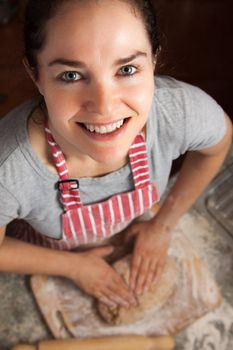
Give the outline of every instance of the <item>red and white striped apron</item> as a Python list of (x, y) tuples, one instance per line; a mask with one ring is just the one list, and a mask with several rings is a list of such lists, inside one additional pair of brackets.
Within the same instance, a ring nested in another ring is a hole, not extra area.
[(51, 132), (46, 125), (45, 131), (52, 153), (56, 168), (60, 179), (57, 185), (60, 196), (60, 200), (64, 210), (62, 217), (62, 239), (56, 239), (48, 238), (32, 230), (28, 235), (26, 240), (32, 243), (56, 249), (67, 250), (75, 249), (81, 245), (103, 241), (126, 228), (135, 218), (139, 217), (148, 211), (159, 199), (156, 185), (150, 182), (146, 145), (142, 134), (138, 134), (135, 139), (129, 150), (129, 157), (134, 183), (134, 190), (129, 192), (120, 193), (113, 196), (107, 200), (97, 203), (86, 205), (82, 204), (80, 196), (79, 183), (77, 179), (70, 179), (65, 159), (61, 150), (54, 140)]

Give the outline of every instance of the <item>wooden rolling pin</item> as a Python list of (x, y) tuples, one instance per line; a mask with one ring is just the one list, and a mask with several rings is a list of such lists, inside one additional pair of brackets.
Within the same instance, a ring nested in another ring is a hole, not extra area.
[(170, 337), (157, 337), (135, 336), (110, 336), (112, 337), (107, 337), (87, 339), (54, 340), (41, 342), (38, 346), (22, 345), (18, 345), (11, 350), (172, 350), (174, 346), (174, 340)]

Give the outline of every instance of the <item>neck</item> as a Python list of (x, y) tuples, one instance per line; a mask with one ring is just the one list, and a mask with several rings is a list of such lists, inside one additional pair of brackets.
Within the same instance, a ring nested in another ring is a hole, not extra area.
[[(71, 144), (64, 141), (62, 137), (53, 130), (53, 128), (48, 122), (48, 127), (52, 134), (52, 138), (61, 150), (64, 158), (66, 162), (70, 177), (95, 177), (102, 176), (108, 173), (113, 172), (121, 168), (128, 163), (128, 154), (121, 158), (117, 160), (111, 157), (106, 162), (103, 160), (99, 161), (98, 159), (93, 158), (88, 154), (80, 152), (78, 149)], [(51, 147), (48, 145), (49, 151)]]

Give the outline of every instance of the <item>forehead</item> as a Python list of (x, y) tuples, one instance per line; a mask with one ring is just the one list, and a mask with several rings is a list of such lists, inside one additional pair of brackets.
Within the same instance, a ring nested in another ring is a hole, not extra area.
[(106, 51), (115, 49), (118, 50), (131, 45), (134, 50), (136, 45), (150, 45), (144, 23), (141, 17), (128, 1), (114, 0), (102, 0), (100, 1), (86, 0), (84, 1), (68, 1), (59, 9), (54, 17), (48, 21), (46, 28), (46, 41), (45, 48), (47, 51), (51, 48), (60, 51), (66, 51), (71, 53), (78, 48), (84, 50), (93, 52), (93, 50), (98, 51), (103, 48)]

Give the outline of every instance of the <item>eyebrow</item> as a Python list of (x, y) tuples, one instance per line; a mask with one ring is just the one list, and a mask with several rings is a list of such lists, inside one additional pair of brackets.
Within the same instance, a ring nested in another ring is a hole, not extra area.
[[(64, 58), (59, 58), (55, 59), (48, 64), (49, 67), (51, 67), (55, 65), (64, 65), (76, 68), (82, 68), (86, 67), (85, 63), (81, 61), (71, 60)], [(126, 64), (139, 57), (147, 57), (147, 53), (139, 51), (137, 51), (137, 52), (127, 57), (123, 58), (121, 58), (115, 61), (114, 65), (117, 65)]]

